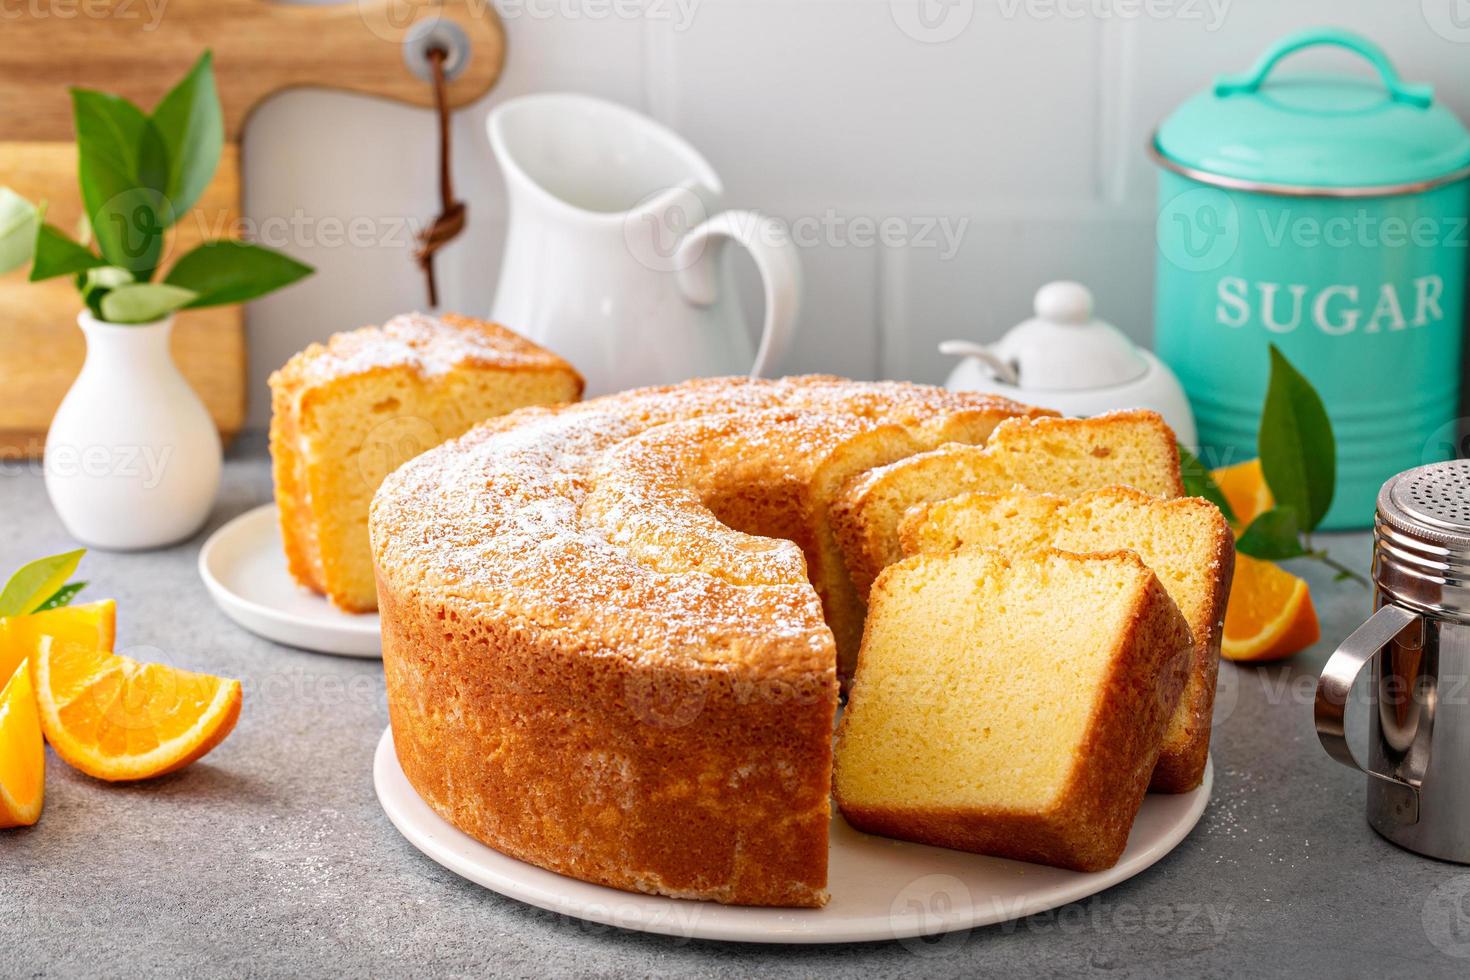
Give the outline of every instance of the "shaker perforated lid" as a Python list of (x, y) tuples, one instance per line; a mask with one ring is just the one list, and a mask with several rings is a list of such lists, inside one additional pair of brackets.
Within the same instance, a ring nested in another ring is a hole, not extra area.
[(1379, 495), (1379, 510), (1397, 529), (1443, 546), (1470, 549), (1470, 460), (1456, 460), (1423, 466), (1400, 473), (1385, 484)]
[(1385, 483), (1379, 493), (1375, 529), (1374, 579), (1380, 589), (1395, 601), (1428, 614), (1470, 619), (1470, 460), (1455, 460), (1426, 465), (1400, 473)]

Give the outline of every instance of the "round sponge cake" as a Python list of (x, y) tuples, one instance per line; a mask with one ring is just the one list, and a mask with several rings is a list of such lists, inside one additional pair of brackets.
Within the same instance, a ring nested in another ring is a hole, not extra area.
[(856, 474), (947, 442), (979, 443), (1004, 418), (1050, 414), (996, 398), (912, 385), (810, 377), (773, 381), (718, 379), (632, 392), (551, 409), (527, 409), (485, 424), (401, 467), (385, 480), (372, 504), (371, 527), (390, 715), (398, 758), (415, 789), (447, 821), (507, 854), (570, 876), (623, 889), (741, 904), (813, 906), (825, 903), (831, 746), (840, 659), (855, 651), (863, 616), (826, 515), (839, 486)]

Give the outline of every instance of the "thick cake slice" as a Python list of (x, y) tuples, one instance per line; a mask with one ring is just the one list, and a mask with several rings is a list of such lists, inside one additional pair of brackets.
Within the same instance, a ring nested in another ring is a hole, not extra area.
[(583, 387), (582, 379), (568, 363), (497, 324), (451, 315), (439, 318), (413, 313), (378, 326), (335, 335), (325, 344), (311, 344), (270, 377), (272, 412), (270, 440), (276, 496), (288, 566), (296, 581), (352, 613), (377, 609), (368, 530), (369, 503), (386, 475), (414, 456), (463, 433), (478, 422), (529, 405), (576, 401)]
[(990, 551), (913, 556), (885, 569), (874, 586), (854, 686), (836, 743), (835, 796), (846, 819), (857, 829), (915, 841), (1086, 871), (1110, 868), (1120, 857), (1158, 757), (1166, 725), (1183, 685), (1192, 647), (1188, 625), (1152, 571), (1132, 552), (1086, 555), (1047, 551), (1013, 559)]
[(1229, 525), (1215, 506), (1200, 498), (1162, 500), (1128, 487), (1111, 487), (1072, 498), (1026, 493), (970, 494), (912, 509), (901, 524), (900, 535), (905, 554), (941, 554), (976, 547), (1023, 554), (1050, 547), (1072, 552), (1133, 551), (1153, 570), (1184, 616), (1194, 638), (1191, 664), (1182, 696), (1170, 722), (1150, 788), (1158, 792), (1184, 793), (1198, 787), (1206, 767), (1223, 622), (1234, 559), (1234, 544)]
[(953, 445), (918, 454), (850, 479), (838, 495), (830, 518), (859, 596), (866, 597), (879, 571), (901, 557), (898, 527), (909, 507), (948, 498), (967, 492), (1002, 492), (1015, 489), (1071, 495), (1110, 485), (1129, 485), (1159, 497), (1178, 497), (1184, 494), (1175, 435), (1156, 412), (1139, 410), (1111, 413), (1088, 419), (1041, 418), (1008, 420), (997, 426), (985, 446)]

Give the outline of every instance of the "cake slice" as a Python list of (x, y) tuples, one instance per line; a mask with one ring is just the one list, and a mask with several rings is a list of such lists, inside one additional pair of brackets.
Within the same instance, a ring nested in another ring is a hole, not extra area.
[(985, 446), (953, 445), (918, 454), (851, 479), (839, 492), (830, 517), (858, 595), (866, 597), (879, 571), (901, 557), (898, 527), (906, 511), (914, 505), (951, 498), (965, 492), (1000, 492), (1016, 489), (1071, 495), (1110, 485), (1130, 485), (1155, 496), (1176, 497), (1184, 494), (1175, 435), (1156, 412), (1137, 410), (1111, 413), (1087, 419), (1036, 418), (1007, 420), (996, 427)]
[(583, 388), (581, 376), (562, 359), (496, 324), (453, 315), (438, 318), (412, 313), (384, 324), (335, 335), (325, 344), (311, 344), (270, 377), (272, 408), (270, 439), (276, 499), (288, 569), (298, 584), (326, 596), (345, 612), (368, 612), (377, 608), (367, 522), (371, 498), (386, 475), (412, 457), (464, 432), (478, 422), (529, 405), (576, 401)]
[(1108, 869), (1120, 858), (1160, 751), (1164, 731), (1184, 683), (1192, 643), (1188, 625), (1152, 571), (1132, 552), (1084, 555), (1048, 550), (1020, 558), (979, 551), (914, 556), (887, 568), (875, 582), (854, 685), (835, 747), (834, 787), (841, 812), (855, 828), (891, 837), (1085, 871)]
[(971, 494), (911, 509), (899, 528), (904, 554), (941, 554), (977, 547), (1023, 555), (1049, 546), (1071, 552), (1133, 551), (1152, 569), (1189, 624), (1194, 643), (1186, 685), (1164, 736), (1162, 750), (1149, 787), (1156, 792), (1189, 792), (1201, 783), (1207, 760), (1222, 629), (1234, 558), (1234, 540), (1228, 524), (1216, 506), (1200, 498), (1159, 499), (1131, 488), (1114, 486), (1072, 498), (1025, 493)]

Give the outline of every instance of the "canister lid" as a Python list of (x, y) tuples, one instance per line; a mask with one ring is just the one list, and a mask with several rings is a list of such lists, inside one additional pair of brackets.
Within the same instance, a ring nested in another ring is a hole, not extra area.
[[(1159, 127), (1154, 148), (1164, 160), (1194, 170), (1255, 184), (1337, 188), (1404, 185), (1443, 177), (1470, 165), (1470, 133), (1452, 112), (1435, 102), (1431, 86), (1404, 83), (1380, 47), (1357, 35), (1336, 29), (1314, 29), (1290, 35), (1271, 47), (1246, 74), (1218, 77), (1213, 88), (1186, 101)], [(1364, 57), (1377, 71), (1377, 78), (1327, 74), (1271, 74), (1279, 61), (1301, 49), (1323, 45), (1344, 48)]]

